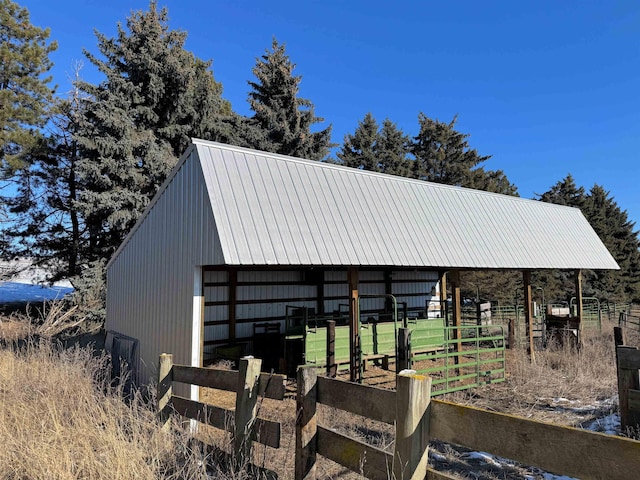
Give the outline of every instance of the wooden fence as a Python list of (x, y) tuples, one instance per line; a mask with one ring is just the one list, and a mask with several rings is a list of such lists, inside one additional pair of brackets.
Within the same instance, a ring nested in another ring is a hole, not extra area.
[[(545, 423), (431, 399), (431, 379), (409, 370), (396, 375), (396, 391), (382, 389), (319, 376), (315, 367), (302, 367), (298, 370), (296, 407), (295, 478), (309, 480), (316, 479), (316, 458), (321, 455), (369, 478), (379, 480), (398, 479), (452, 480), (450, 476), (427, 468), (429, 440), (435, 439), (486, 452), (555, 473), (579, 478), (619, 480), (631, 478), (640, 470), (640, 441)], [(256, 400), (259, 395), (279, 399), (284, 397), (284, 377), (259, 374), (260, 359), (241, 359), (239, 372), (172, 365), (172, 355), (161, 355), (160, 360), (159, 411), (165, 423), (173, 410), (187, 417), (224, 429), (236, 432), (234, 443), (236, 454), (247, 459), (252, 440), (277, 448), (280, 444), (280, 423), (256, 419)], [(318, 424), (316, 413), (318, 403), (395, 426), (394, 451), (386, 451)], [(172, 395), (173, 381), (237, 392), (236, 413)]]
[[(165, 429), (170, 427), (170, 415), (175, 412), (183, 416), (233, 433), (235, 456), (241, 466), (249, 457), (252, 440), (274, 448), (280, 448), (280, 423), (256, 417), (258, 396), (279, 400), (284, 398), (285, 389), (284, 376), (260, 373), (261, 359), (245, 358), (240, 360), (238, 371), (193, 367), (173, 364), (172, 354), (161, 354), (159, 365), (158, 410)], [(227, 391), (236, 392), (236, 406), (234, 411), (173, 395), (172, 386), (176, 382)]]
[[(314, 480), (316, 455), (321, 455), (369, 478), (377, 480), (394, 479), (412, 479), (445, 480), (453, 477), (427, 468), (428, 444), (431, 438), (486, 452), (555, 473), (585, 479), (621, 480), (631, 478), (640, 468), (640, 442), (624, 438), (546, 423), (430, 399), (430, 379), (407, 370), (397, 375), (397, 392), (317, 376), (314, 367), (305, 367), (298, 370), (298, 386), (296, 436), (296, 480)], [(396, 426), (396, 439), (393, 453), (383, 450), (318, 424), (315, 413), (318, 403)]]
[[(295, 479), (315, 479), (316, 454), (321, 455), (371, 479), (406, 478), (425, 478), (428, 458), (428, 419), (427, 408), (430, 401), (431, 378), (424, 376), (416, 375), (411, 371), (400, 372), (396, 377), (397, 392), (317, 376), (315, 367), (303, 367), (298, 370), (297, 407), (296, 435)], [(395, 451), (391, 453), (347, 436), (318, 424), (316, 417), (316, 404), (321, 404), (396, 426)]]
[(623, 431), (629, 428), (639, 431), (640, 421), (640, 378), (639, 374), (640, 364), (640, 352), (637, 348), (624, 345), (624, 330), (620, 327), (614, 327), (614, 336), (616, 348), (617, 377), (618, 383), (619, 406), (621, 425)]

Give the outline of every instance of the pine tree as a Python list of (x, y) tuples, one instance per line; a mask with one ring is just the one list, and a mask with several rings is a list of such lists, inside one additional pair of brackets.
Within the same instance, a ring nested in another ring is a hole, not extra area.
[(354, 132), (346, 135), (340, 151), (337, 155), (342, 165), (355, 168), (402, 176), (411, 176), (411, 164), (408, 158), (409, 142), (409, 137), (402, 132), (392, 120), (386, 119), (380, 128), (371, 113), (367, 113)]
[(412, 162), (408, 159), (408, 155), (410, 139), (389, 119), (385, 119), (377, 137), (375, 148), (375, 154), (377, 158), (377, 170), (384, 173), (401, 176), (410, 176), (412, 172)]
[(318, 132), (311, 132), (312, 125), (325, 121), (314, 114), (314, 106), (310, 100), (298, 97), (301, 76), (293, 76), (294, 65), (286, 53), (285, 46), (280, 44), (273, 38), (271, 50), (267, 50), (263, 56), (257, 59), (253, 72), (257, 81), (250, 81), (249, 105), (254, 114), (251, 124), (264, 132), (263, 136), (256, 138), (253, 147), (271, 152), (316, 160), (326, 157), (331, 146), (331, 126)]
[(420, 129), (411, 146), (411, 150), (416, 159), (413, 165), (413, 177), (423, 180), (511, 195), (517, 195), (517, 187), (510, 183), (503, 171), (486, 170), (481, 165), (491, 156), (480, 156), (475, 149), (470, 148), (467, 139), (470, 134), (464, 134), (455, 130), (457, 115), (448, 123), (431, 119), (420, 112), (419, 119)]
[(57, 48), (56, 42), (47, 43), (49, 36), (49, 29), (42, 29), (31, 24), (28, 10), (9, 0), (0, 0), (0, 78), (0, 163), (5, 177), (13, 174), (15, 170), (25, 166), (25, 157), (32, 147), (39, 148), (42, 140), (40, 129), (46, 123), (54, 92), (48, 85), (52, 77), (43, 77), (53, 65), (48, 55)]
[(82, 185), (77, 170), (79, 155), (78, 146), (72, 135), (78, 130), (78, 123), (81, 116), (79, 109), (81, 104), (79, 92), (76, 88), (68, 100), (57, 102), (56, 108), (57, 112), (50, 120), (51, 133), (47, 140), (46, 150), (41, 155), (31, 157), (29, 164), (29, 168), (25, 168), (17, 179), (17, 194), (8, 201), (14, 215), (14, 229), (10, 235), (20, 240), (16, 244), (15, 254), (30, 257), (36, 265), (44, 265), (51, 273), (49, 280), (54, 281), (64, 278), (70, 278), (81, 273), (80, 262), (84, 258), (83, 251), (86, 247), (86, 234), (83, 221), (78, 210), (77, 197)]
[(470, 172), (469, 180), (465, 186), (469, 188), (507, 195), (518, 196), (517, 187), (508, 180), (505, 173), (501, 170), (486, 170), (482, 167), (478, 167)]
[(570, 173), (566, 177), (557, 183), (548, 191), (538, 196), (539, 200), (544, 202), (567, 206), (570, 206), (582, 209), (584, 206), (586, 198), (585, 188), (576, 186), (575, 181)]
[(377, 171), (378, 161), (376, 151), (376, 144), (378, 140), (378, 131), (379, 127), (375, 119), (371, 113), (367, 113), (361, 122), (359, 121), (358, 126), (353, 134), (349, 134), (345, 135), (343, 144), (340, 151), (337, 156), (342, 165), (354, 168)]
[(634, 231), (634, 223), (629, 221), (627, 212), (621, 209), (607, 191), (602, 186), (594, 185), (590, 190), (584, 202), (583, 211), (586, 217), (607, 248), (615, 258), (620, 267), (619, 271), (597, 271), (591, 272), (588, 281), (589, 290), (588, 295), (612, 301), (630, 301), (637, 302), (640, 298), (640, 241), (638, 237), (638, 232)]
[(431, 119), (422, 113), (419, 114), (419, 134), (413, 139), (412, 152), (416, 159), (414, 166), (414, 177), (420, 179), (440, 183), (459, 186), (467, 186), (471, 180), (471, 171), (483, 162), (488, 160), (491, 156), (480, 156), (475, 149), (470, 148), (467, 141), (469, 135), (458, 132), (454, 129), (458, 117), (453, 118), (451, 122), (447, 123)]
[(78, 204), (86, 225), (94, 258), (107, 257), (115, 250), (163, 182), (187, 146), (192, 135), (216, 141), (224, 137), (223, 120), (231, 115), (231, 106), (221, 98), (221, 85), (216, 82), (210, 69), (211, 63), (203, 61), (184, 49), (186, 32), (169, 29), (167, 9), (158, 10), (154, 1), (147, 11), (133, 12), (126, 22), (127, 30), (120, 25), (115, 39), (97, 33), (98, 47), (103, 59), (85, 51), (86, 56), (107, 77), (98, 86), (79, 81), (79, 88), (88, 95), (82, 109), (84, 115), (75, 137), (82, 156), (77, 165), (84, 186), (78, 197)]
[[(540, 200), (552, 203), (579, 208), (619, 265), (620, 271), (585, 271), (584, 292), (586, 296), (595, 296), (601, 300), (620, 301), (640, 301), (640, 242), (638, 232), (634, 231), (634, 224), (628, 220), (627, 212), (620, 209), (614, 200), (604, 188), (595, 184), (587, 194), (584, 188), (576, 186), (574, 178), (570, 174), (557, 183), (548, 191), (538, 196)], [(552, 283), (548, 290), (559, 298), (568, 299), (575, 294), (573, 282), (573, 272), (552, 272), (539, 279)]]

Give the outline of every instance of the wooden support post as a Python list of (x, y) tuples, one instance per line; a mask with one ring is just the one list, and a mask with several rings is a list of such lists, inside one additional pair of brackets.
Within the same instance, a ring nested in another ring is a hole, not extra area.
[(396, 374), (404, 370), (411, 368), (410, 336), (410, 330), (407, 328), (399, 328), (397, 336), (398, 349), (396, 363)]
[(337, 366), (335, 356), (335, 327), (336, 323), (335, 320), (327, 320), (326, 341), (327, 349), (326, 356), (327, 354), (326, 363), (326, 375), (331, 378), (335, 378), (337, 374)]
[(228, 273), (229, 282), (228, 295), (228, 311), (229, 329), (228, 338), (233, 341), (236, 337), (236, 316), (237, 294), (237, 270), (231, 269)]
[(533, 320), (533, 308), (532, 297), (531, 276), (530, 271), (523, 271), (524, 297), (524, 304), (525, 322), (528, 341), (527, 350), (529, 354), (531, 362), (535, 363), (534, 335)]
[(347, 271), (349, 291), (349, 310), (350, 352), (350, 381), (355, 382), (360, 379), (360, 363), (361, 359), (360, 350), (359, 311), (359, 294), (358, 290), (359, 276), (358, 268), (350, 267)]
[(158, 402), (158, 412), (163, 430), (167, 431), (170, 429), (171, 403), (173, 376), (173, 364), (172, 355), (162, 353), (159, 358), (159, 369), (158, 390), (157, 394)]
[(578, 348), (580, 348), (582, 339), (583, 325), (584, 312), (583, 305), (583, 297), (582, 280), (583, 278), (581, 270), (577, 269), (575, 272), (575, 286), (576, 308), (576, 315), (579, 321), (578, 338)]
[(317, 398), (317, 374), (314, 367), (299, 367), (297, 374), (296, 421), (296, 427), (295, 470), (295, 480), (316, 480), (317, 431), (316, 404)]
[(430, 417), (428, 408), (430, 403), (431, 383), (431, 378), (423, 375), (417, 375), (410, 370), (399, 374), (396, 378), (396, 432), (393, 462), (393, 478), (397, 480), (406, 479), (425, 479), (428, 460), (429, 426)]
[[(447, 276), (446, 272), (440, 272), (439, 277), (440, 285), (439, 290), (440, 306), (440, 310), (441, 318), (445, 318), (445, 323), (446, 325), (447, 313), (447, 308), (448, 304), (447, 299)], [(428, 304), (426, 313), (428, 319)]]
[(508, 322), (508, 343), (507, 348), (510, 349), (515, 349), (516, 347), (515, 321), (514, 319), (509, 319)]
[(257, 402), (261, 364), (261, 360), (250, 357), (240, 358), (238, 381), (236, 396), (235, 421), (234, 452), (235, 450), (237, 466), (241, 467), (250, 461), (253, 429), (255, 422), (257, 410)]

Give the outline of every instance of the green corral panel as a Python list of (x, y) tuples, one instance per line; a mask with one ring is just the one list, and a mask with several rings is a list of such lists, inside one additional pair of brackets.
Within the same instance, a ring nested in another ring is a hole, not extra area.
[[(383, 323), (366, 323), (361, 326), (360, 331), (361, 348), (363, 356), (372, 355), (383, 355), (396, 356), (396, 339), (397, 335), (394, 322), (385, 322)], [(421, 319), (410, 321), (407, 325), (411, 332), (412, 349), (416, 351), (443, 347), (445, 339), (444, 319), (438, 318), (431, 319)], [(307, 328), (305, 343), (305, 364), (322, 367), (326, 365), (326, 327)], [(348, 363), (349, 357), (349, 325), (335, 327), (335, 357), (337, 363)]]

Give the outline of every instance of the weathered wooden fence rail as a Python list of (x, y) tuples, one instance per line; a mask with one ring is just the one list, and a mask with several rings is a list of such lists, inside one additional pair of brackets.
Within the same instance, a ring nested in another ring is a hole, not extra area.
[(640, 467), (640, 442), (630, 439), (536, 421), (441, 401), (432, 400), (430, 412), (430, 436), (443, 441), (486, 452), (502, 457), (517, 461), (525, 465), (535, 466), (553, 473), (582, 479), (615, 480), (634, 478)]
[[(633, 478), (640, 469), (640, 441), (536, 421), (431, 399), (431, 378), (405, 370), (396, 376), (396, 391), (382, 389), (318, 376), (315, 367), (301, 367), (298, 371), (295, 444), (295, 479), (316, 479), (316, 459), (319, 454), (371, 479), (408, 479), (449, 480), (453, 477), (427, 468), (429, 440), (435, 439), (486, 452), (555, 473), (587, 480), (619, 480)], [(280, 423), (256, 418), (256, 403), (258, 396), (280, 399), (284, 398), (284, 377), (260, 374), (260, 360), (244, 358), (240, 363), (240, 372), (173, 365), (171, 355), (161, 355), (160, 360), (159, 407), (161, 416), (166, 422), (171, 412), (224, 429), (236, 432), (234, 442), (236, 456), (247, 458), (252, 440), (277, 448), (280, 444)], [(395, 426), (395, 439), (393, 451), (387, 451), (348, 436), (318, 423), (317, 412), (318, 403)], [(172, 384), (178, 382), (236, 392), (236, 414), (227, 410), (173, 395)], [(634, 368), (637, 380), (640, 362), (634, 357), (638, 350), (618, 348), (618, 364), (628, 370)], [(640, 404), (640, 391), (632, 395), (631, 404)]]
[[(257, 400), (259, 396), (279, 400), (283, 400), (285, 391), (284, 376), (260, 373), (261, 359), (245, 358), (240, 360), (238, 371), (193, 367), (173, 364), (172, 355), (164, 354), (160, 356), (159, 375), (158, 408), (164, 427), (169, 429), (171, 413), (175, 412), (183, 416), (233, 433), (235, 453), (241, 464), (244, 459), (248, 459), (252, 440), (276, 449), (280, 447), (280, 423), (257, 417)], [(235, 411), (173, 395), (173, 382), (212, 388), (236, 393)]]
[[(428, 415), (427, 410), (430, 400), (431, 379), (411, 371), (400, 372), (397, 376), (397, 392), (317, 376), (316, 368), (304, 367), (298, 370), (296, 441), (295, 479), (315, 479), (316, 455), (321, 455), (353, 471), (361, 473), (367, 478), (383, 480), (390, 478), (425, 478), (427, 472), (428, 450)], [(317, 403), (397, 426), (394, 453), (388, 452), (318, 424), (316, 416)]]

